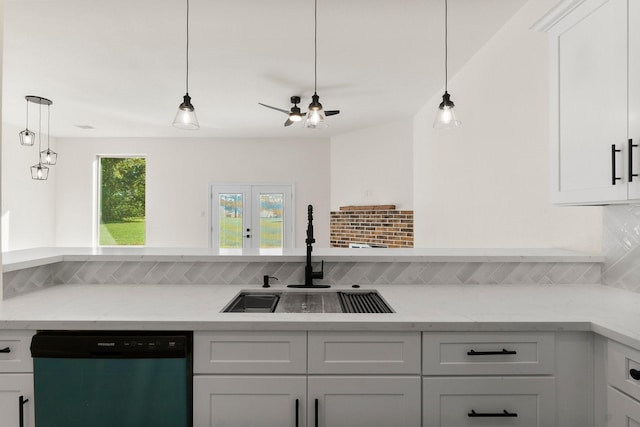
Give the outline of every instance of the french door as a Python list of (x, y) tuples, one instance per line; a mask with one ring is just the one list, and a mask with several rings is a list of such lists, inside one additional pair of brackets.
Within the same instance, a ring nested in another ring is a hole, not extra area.
[(211, 246), (216, 249), (227, 250), (235, 250), (252, 248), (259, 249), (282, 249), (292, 247), (293, 237), (293, 217), (292, 213), (293, 199), (292, 185), (247, 185), (213, 184), (211, 188), (212, 211), (211, 238)]

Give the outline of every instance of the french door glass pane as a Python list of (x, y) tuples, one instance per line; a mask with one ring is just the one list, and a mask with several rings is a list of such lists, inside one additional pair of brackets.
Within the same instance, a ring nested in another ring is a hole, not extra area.
[(220, 193), (218, 198), (219, 220), (219, 248), (230, 249), (242, 249), (243, 245), (243, 218), (244, 202), (242, 193)]
[(260, 212), (260, 249), (275, 248), (284, 248), (283, 239), (284, 231), (283, 227), (284, 193), (261, 193), (259, 196)]

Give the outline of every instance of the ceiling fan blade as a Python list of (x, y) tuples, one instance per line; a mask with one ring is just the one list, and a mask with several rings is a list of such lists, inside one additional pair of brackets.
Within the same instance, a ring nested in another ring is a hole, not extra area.
[(289, 126), (294, 123), (294, 122), (289, 119), (288, 118), (284, 124), (284, 126)]
[(329, 116), (336, 115), (340, 113), (340, 110), (327, 110), (329, 111), (325, 111), (325, 116)]
[(261, 103), (258, 103), (258, 104), (263, 106), (274, 110), (279, 111), (288, 115), (290, 111), (282, 109), (265, 104)]

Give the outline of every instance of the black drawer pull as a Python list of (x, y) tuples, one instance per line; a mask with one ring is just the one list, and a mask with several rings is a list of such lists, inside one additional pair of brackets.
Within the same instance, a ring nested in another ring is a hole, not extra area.
[(19, 396), (19, 427), (24, 427), (24, 405), (29, 401), (28, 397), (26, 400), (23, 395)]
[(616, 154), (617, 152), (621, 152), (621, 150), (616, 149), (616, 148), (615, 144), (612, 144), (611, 147), (612, 172), (612, 177), (611, 175), (612, 181), (612, 185), (616, 185), (616, 181), (621, 180), (622, 178), (615, 176), (617, 175), (616, 170)]
[(640, 371), (639, 371), (635, 369), (632, 369), (629, 371), (629, 375), (635, 380), (640, 380)]
[(637, 144), (633, 144), (633, 140), (629, 138), (628, 143), (628, 170), (629, 168), (628, 176), (628, 180), (629, 182), (633, 182), (633, 178), (639, 176), (638, 174), (634, 174), (633, 171), (633, 148), (635, 148), (639, 146)]
[(501, 411), (503, 412), (497, 413), (478, 413), (474, 410), (470, 410), (472, 411), (468, 413), (468, 417), (498, 417), (502, 418), (511, 417), (518, 417), (518, 413), (511, 413), (506, 410)]
[(468, 354), (466, 355), (473, 356), (494, 355), (516, 355), (517, 351), (513, 350), (509, 350), (503, 349), (500, 351), (476, 351), (472, 349), (466, 353)]
[(5, 347), (7, 348), (0, 349), (0, 353), (10, 353), (11, 351), (10, 347)]
[(295, 402), (295, 427), (299, 427), (299, 399), (296, 399)]

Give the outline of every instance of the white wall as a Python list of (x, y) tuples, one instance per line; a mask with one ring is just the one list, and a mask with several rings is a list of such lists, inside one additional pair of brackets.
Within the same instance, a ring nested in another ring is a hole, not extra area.
[(147, 159), (147, 247), (207, 247), (209, 243), (209, 185), (214, 182), (248, 183), (253, 182), (276, 183), (294, 183), (296, 196), (296, 247), (304, 247), (306, 223), (306, 205), (314, 204), (314, 223), (318, 247), (329, 247), (329, 143), (328, 139), (149, 139), (124, 138), (118, 139), (62, 139), (58, 141), (59, 153), (66, 159), (57, 171), (58, 191), (56, 203), (57, 219), (56, 233), (58, 246), (91, 246), (95, 223), (95, 163), (98, 155), (144, 155)]
[[(39, 247), (47, 247), (55, 245), (55, 224), (56, 214), (55, 205), (58, 165), (51, 166), (48, 181), (31, 180), (30, 166), (38, 163), (39, 158), (37, 141), (32, 147), (20, 146), (18, 133), (24, 129), (6, 125), (2, 129), (2, 250), (3, 251)], [(52, 150), (57, 151), (57, 141), (52, 138), (50, 142)], [(61, 156), (61, 163), (65, 162), (65, 157)], [(30, 122), (34, 123), (32, 114)]]
[(549, 201), (548, 49), (547, 35), (529, 30), (530, 26), (556, 4), (558, 0), (531, 0), (450, 80), (449, 89), (464, 127), (450, 131), (434, 131), (432, 124), (441, 94), (428, 101), (414, 118), (414, 195), (416, 247), (560, 247), (599, 252), (602, 232), (601, 207), (553, 207)]
[(413, 164), (412, 160), (413, 140), (412, 118), (397, 121), (358, 131), (336, 136), (331, 139), (331, 210), (339, 210), (339, 206), (356, 205), (396, 204), (397, 209), (413, 209)]

